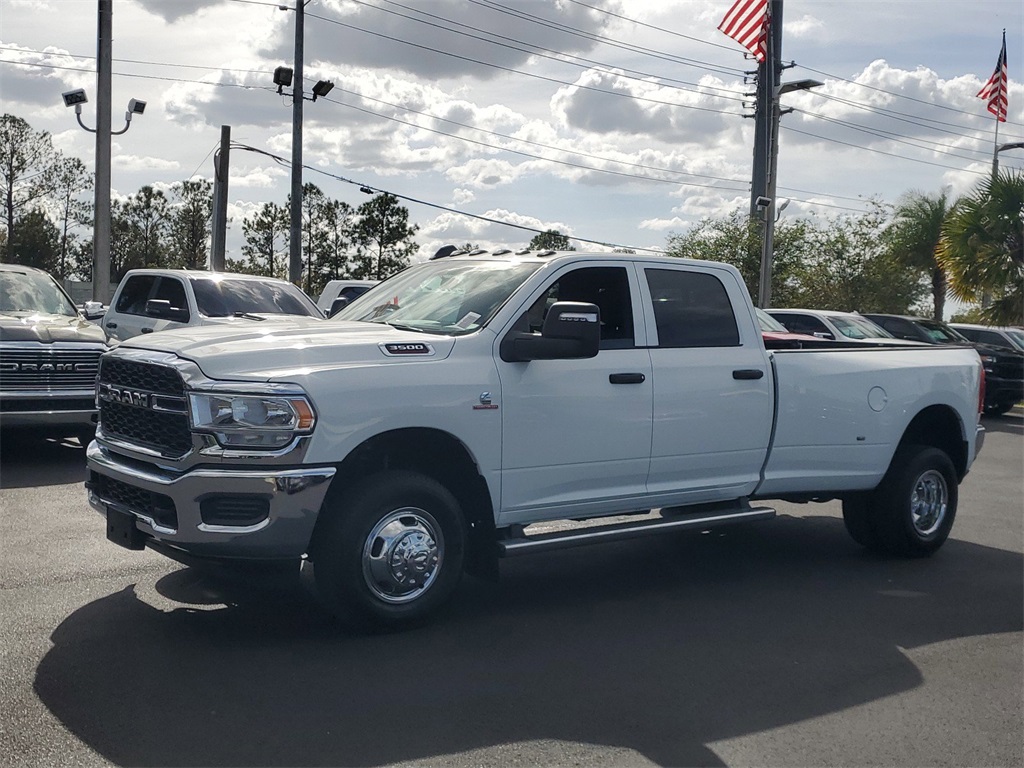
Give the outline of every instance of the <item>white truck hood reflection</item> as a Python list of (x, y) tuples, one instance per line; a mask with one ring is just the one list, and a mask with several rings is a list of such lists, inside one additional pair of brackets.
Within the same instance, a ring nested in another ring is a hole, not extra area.
[(121, 348), (139, 348), (172, 353), (196, 363), (207, 376), (214, 379), (258, 381), (293, 379), (316, 370), (352, 365), (427, 362), (447, 358), (454, 345), (454, 338), (400, 330), (382, 324), (293, 318), (285, 321), (266, 321), (244, 327), (198, 326), (135, 337), (121, 344)]

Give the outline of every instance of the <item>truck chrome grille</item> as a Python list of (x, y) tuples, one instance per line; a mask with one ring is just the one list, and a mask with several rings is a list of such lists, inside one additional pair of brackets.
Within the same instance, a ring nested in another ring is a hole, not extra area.
[(92, 388), (95, 384), (100, 356), (103, 350), (98, 348), (83, 350), (70, 350), (66, 348), (49, 348), (41, 346), (37, 349), (13, 348), (0, 349), (0, 387), (4, 390), (29, 390), (42, 392)]
[(181, 458), (191, 450), (192, 442), (183, 380), (177, 371), (170, 367), (112, 357), (102, 359), (98, 384), (99, 420), (104, 435), (149, 449), (155, 450), (171, 458)]

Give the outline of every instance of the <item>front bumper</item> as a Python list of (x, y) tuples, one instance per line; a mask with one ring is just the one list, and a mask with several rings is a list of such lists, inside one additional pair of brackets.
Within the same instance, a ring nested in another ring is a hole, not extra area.
[(74, 428), (95, 426), (96, 417), (95, 392), (91, 389), (82, 389), (56, 392), (32, 391), (4, 392), (0, 394), (0, 427), (67, 427)]
[(985, 404), (993, 406), (1011, 402), (1015, 403), (1024, 400), (1024, 381), (1017, 379), (1007, 379), (988, 374), (986, 378), (985, 390)]
[[(199, 558), (256, 560), (291, 559), (301, 557), (308, 549), (316, 519), (336, 469), (322, 466), (291, 469), (196, 468), (183, 473), (167, 471), (155, 465), (124, 458), (94, 441), (87, 448), (87, 461), (90, 477), (86, 484), (90, 504), (105, 515), (110, 510), (133, 515), (135, 526), (154, 548), (169, 548)], [(259, 520), (244, 520), (240, 525), (211, 522), (211, 510), (220, 501), (253, 500), (266, 513)]]

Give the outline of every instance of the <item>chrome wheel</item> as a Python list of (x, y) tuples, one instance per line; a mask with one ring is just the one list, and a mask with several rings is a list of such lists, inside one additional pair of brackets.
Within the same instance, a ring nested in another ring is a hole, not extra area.
[(911, 497), (911, 520), (917, 534), (923, 537), (928, 537), (934, 534), (943, 524), (946, 514), (949, 500), (949, 496), (946, 480), (942, 473), (936, 470), (929, 470), (920, 476), (915, 483)]
[(444, 553), (444, 541), (440, 526), (430, 514), (420, 508), (406, 507), (389, 512), (371, 530), (364, 543), (362, 557), (362, 569), (366, 584), (373, 596), (389, 604), (401, 604), (413, 602), (431, 587), (440, 571)]

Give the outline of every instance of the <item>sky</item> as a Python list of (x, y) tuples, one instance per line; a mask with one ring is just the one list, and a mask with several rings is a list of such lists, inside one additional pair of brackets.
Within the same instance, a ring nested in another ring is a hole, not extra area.
[[(559, 229), (581, 250), (618, 246), (659, 250), (702, 218), (748, 209), (753, 147), (752, 87), (743, 74), (757, 65), (717, 29), (730, 0), (311, 0), (305, 8), (305, 92), (323, 78), (336, 86), (327, 97), (304, 103), (304, 180), (355, 207), (370, 198), (360, 188), (396, 193), (409, 211), (423, 259), (446, 243), (522, 249), (537, 230)], [(1024, 4), (1018, 0), (786, 0), (783, 15), (784, 82), (813, 78), (823, 86), (783, 96), (778, 165), (778, 198), (790, 201), (779, 216), (828, 218), (865, 211), (869, 198), (892, 203), (908, 191), (965, 193), (991, 172), (994, 145), (1024, 140)], [(148, 102), (126, 133), (112, 138), (112, 189), (121, 198), (147, 184), (164, 189), (184, 179), (213, 176), (213, 153), (227, 124), (235, 143), (291, 159), (292, 99), (275, 92), (273, 69), (294, 64), (294, 0), (113, 0), (113, 129), (119, 130), (129, 98)], [(97, 0), (0, 0), (0, 91), (4, 110), (51, 134), (57, 149), (92, 166), (96, 142), (62, 103), (61, 92), (84, 87), (89, 97), (81, 119), (95, 127)], [(235, 147), (230, 154), (228, 258), (240, 258), (242, 219), (267, 202), (284, 203), (291, 185), (287, 162)], [(976, 94), (994, 70), (1005, 28), (1010, 82), (1008, 121), (998, 125)], [(1000, 167), (1024, 169), (1024, 149), (999, 153)]]

